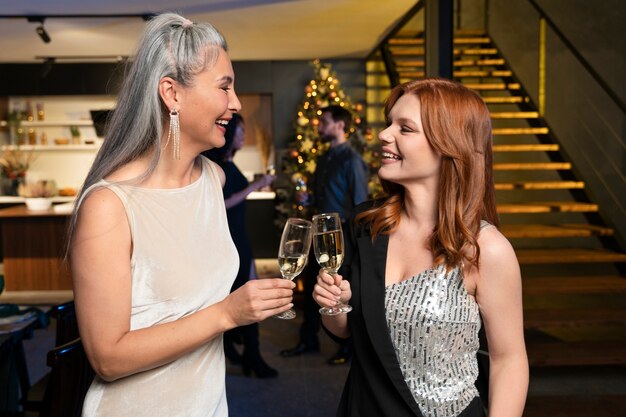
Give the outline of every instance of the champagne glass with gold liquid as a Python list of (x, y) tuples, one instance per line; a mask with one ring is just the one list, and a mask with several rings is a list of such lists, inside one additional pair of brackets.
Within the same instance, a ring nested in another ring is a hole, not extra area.
[[(314, 252), (317, 260), (322, 269), (333, 276), (337, 275), (337, 271), (342, 266), (344, 255), (344, 241), (340, 218), (338, 213), (325, 213), (313, 216), (313, 234)], [(324, 307), (319, 310), (320, 314), (327, 315), (334, 315), (351, 312), (352, 307), (343, 303), (339, 303), (332, 307)]]
[[(279, 248), (278, 261), (281, 275), (285, 279), (292, 280), (301, 273), (306, 265), (311, 243), (312, 235), (312, 225), (310, 221), (297, 218), (289, 218), (284, 227)], [(297, 316), (293, 308), (282, 313), (272, 316), (281, 319), (292, 319)]]

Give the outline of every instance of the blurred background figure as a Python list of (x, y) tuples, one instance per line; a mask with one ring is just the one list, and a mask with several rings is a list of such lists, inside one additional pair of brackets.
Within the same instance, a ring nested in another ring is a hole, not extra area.
[[(246, 208), (246, 197), (252, 192), (257, 191), (271, 184), (274, 179), (274, 175), (264, 174), (255, 181), (250, 183), (233, 161), (234, 154), (243, 147), (245, 135), (245, 124), (243, 118), (238, 114), (233, 114), (226, 128), (225, 137), (225, 145), (220, 148), (214, 148), (202, 154), (220, 165), (224, 171), (226, 180), (223, 190), (230, 232), (238, 252), (240, 261), (239, 271), (230, 292), (235, 291), (249, 280), (257, 277), (252, 249), (245, 226)], [(224, 336), (224, 346), (225, 354), (232, 364), (242, 365), (244, 374), (249, 376), (252, 371), (258, 378), (270, 378), (278, 376), (278, 372), (267, 364), (260, 355), (259, 346), (259, 324), (255, 323), (228, 331)], [(243, 353), (241, 356), (233, 344), (243, 342)]]

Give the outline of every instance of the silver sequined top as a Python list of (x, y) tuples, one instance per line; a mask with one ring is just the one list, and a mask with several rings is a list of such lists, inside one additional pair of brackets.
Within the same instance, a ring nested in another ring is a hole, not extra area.
[(444, 264), (429, 269), (407, 280), (387, 286), (385, 292), (386, 320), (404, 378), (424, 416), (433, 417), (458, 416), (478, 394), (474, 384), (478, 374), (476, 355), (479, 347), (478, 333), (481, 325), (478, 305), (465, 289), (460, 268), (455, 268), (447, 272)]

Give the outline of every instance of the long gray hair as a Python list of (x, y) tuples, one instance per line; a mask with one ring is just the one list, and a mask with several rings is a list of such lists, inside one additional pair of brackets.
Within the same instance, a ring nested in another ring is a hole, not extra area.
[(125, 76), (125, 80), (119, 93), (116, 108), (108, 123), (104, 141), (92, 165), (79, 194), (76, 199), (76, 205), (69, 225), (68, 236), (68, 248), (75, 228), (79, 204), (92, 185), (105, 178), (121, 167), (151, 153), (153, 157), (146, 172), (132, 181), (139, 181), (148, 177), (155, 169), (161, 153), (161, 141), (164, 125), (168, 116), (168, 110), (161, 100), (158, 89), (160, 80), (164, 77), (170, 77), (185, 87), (192, 85), (196, 75), (216, 62), (220, 49), (227, 50), (226, 42), (222, 35), (210, 23), (194, 23), (176, 13), (166, 13), (155, 17), (148, 22), (137, 47), (136, 54)]

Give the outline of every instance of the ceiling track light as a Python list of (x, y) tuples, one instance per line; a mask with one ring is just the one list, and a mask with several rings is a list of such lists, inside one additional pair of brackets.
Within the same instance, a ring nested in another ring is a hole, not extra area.
[(50, 43), (51, 39), (49, 35), (42, 24), (36, 28), (36, 31), (39, 36), (44, 43)]
[(50, 43), (51, 39), (49, 35), (45, 29), (44, 26), (45, 17), (43, 16), (28, 16), (27, 18), (28, 22), (35, 23), (39, 23), (39, 24), (36, 28), (36, 32), (44, 43)]
[(141, 14), (61, 14), (39, 15), (26, 15), (4, 14), (0, 14), (0, 19), (21, 19), (26, 18), (28, 22), (35, 23), (39, 23), (35, 31), (44, 43), (51, 43), (51, 37), (45, 29), (44, 24), (45, 19), (50, 18), (68, 19), (69, 18), (103, 18), (107, 19), (112, 18), (140, 18), (144, 21), (148, 21), (153, 18), (156, 14), (152, 13), (145, 13)]

